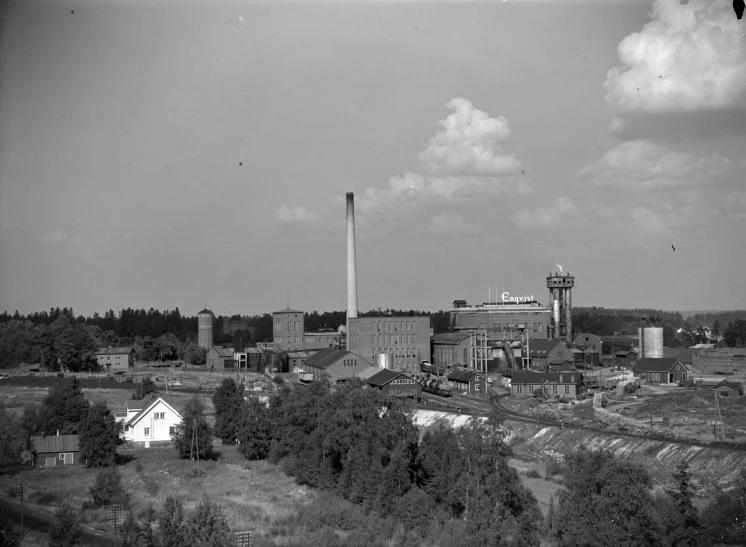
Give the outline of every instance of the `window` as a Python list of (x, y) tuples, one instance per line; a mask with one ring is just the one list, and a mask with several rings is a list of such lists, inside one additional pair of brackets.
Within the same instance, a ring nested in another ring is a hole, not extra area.
[(553, 394), (556, 394), (558, 391), (558, 386), (554, 385), (556, 386), (552, 386), (552, 390)]
[(299, 336), (295, 336), (295, 344), (298, 344), (299, 342)]
[(172, 437), (175, 431), (175, 427), (174, 426), (170, 426), (172, 427), (169, 427), (169, 435)]
[(145, 427), (144, 430), (144, 434), (145, 436), (149, 436), (150, 434), (150, 429), (149, 427)]
[(570, 392), (570, 386), (566, 386), (568, 385), (564, 386), (564, 392), (565, 394), (569, 394)]
[(292, 330), (292, 321), (288, 321), (287, 324), (287, 330), (290, 331)]
[(288, 336), (288, 338), (287, 343), (290, 344), (292, 343), (292, 336)]
[(64, 465), (72, 465), (74, 462), (73, 453), (64, 453), (66, 454), (61, 454), (61, 456), (64, 456)]
[(516, 386), (516, 392), (518, 393), (522, 393), (522, 386)]
[(157, 420), (161, 420), (165, 419), (165, 412), (157, 412), (156, 414), (155, 412), (154, 419)]

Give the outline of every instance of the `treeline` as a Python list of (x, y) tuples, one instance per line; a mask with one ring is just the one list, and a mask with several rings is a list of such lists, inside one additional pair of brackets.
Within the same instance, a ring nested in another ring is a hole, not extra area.
[(508, 463), (510, 452), (504, 441), (505, 433), (495, 419), (485, 422), (474, 420), (458, 431), (444, 428), (424, 435), (421, 442), (406, 405), (354, 380), (333, 390), (324, 382), (317, 382), (303, 389), (292, 390), (285, 385), (271, 398), (269, 409), (255, 400), (243, 401), (243, 388), (227, 378), (215, 395), (216, 433), (226, 445), (238, 442), (241, 453), (249, 460), (269, 459), (302, 484), (315, 487), (355, 504), (360, 510), (360, 523), (350, 532), (344, 545), (384, 546), (397, 528), (401, 530), (398, 545), (423, 545), (451, 547), (479, 545), (539, 546), (542, 522), (537, 502)]

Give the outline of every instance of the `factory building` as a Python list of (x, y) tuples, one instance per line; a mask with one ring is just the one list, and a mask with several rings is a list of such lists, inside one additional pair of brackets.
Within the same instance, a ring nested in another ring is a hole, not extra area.
[(442, 333), (433, 336), (433, 363), (437, 370), (448, 372), (458, 367), (463, 367), (484, 372), (486, 368), (486, 361), (491, 357), (491, 351), (483, 334), (477, 333), (472, 334), (468, 331), (461, 331), (452, 333)]
[(347, 343), (350, 351), (365, 359), (375, 362), (378, 354), (391, 354), (395, 369), (401, 371), (418, 371), (420, 361), (430, 361), (430, 342), (432, 331), (430, 324), (430, 316), (399, 316), (384, 315), (348, 318)]
[(331, 347), (337, 349), (341, 349), (341, 342), (342, 338), (340, 333), (333, 329), (323, 329), (316, 332), (306, 332), (303, 334), (305, 350), (318, 350)]
[(284, 351), (301, 351), (305, 349), (304, 344), (304, 312), (287, 308), (288, 309), (273, 312), (273, 339), (275, 345)]
[(471, 330), (484, 332), (491, 341), (520, 341), (522, 337), (520, 326), (524, 326), (531, 340), (536, 339), (548, 339), (551, 322), (551, 308), (540, 304), (531, 296), (520, 302), (505, 299), (511, 298), (507, 293), (503, 293), (504, 302), (493, 302), (470, 306), (463, 300), (454, 300), (453, 307), (449, 312), (451, 333), (466, 332)]

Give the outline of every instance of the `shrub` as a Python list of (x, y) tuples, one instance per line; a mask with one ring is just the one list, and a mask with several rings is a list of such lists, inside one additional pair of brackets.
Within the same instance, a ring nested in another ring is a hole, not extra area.
[(144, 485), (145, 490), (152, 498), (158, 495), (160, 488), (160, 486), (156, 478), (151, 476), (142, 476), (142, 480)]
[(55, 492), (38, 492), (34, 497), (35, 502), (39, 505), (56, 505), (60, 500), (60, 495)]
[(530, 469), (525, 475), (529, 478), (534, 478), (538, 479), (542, 477), (538, 470), (534, 469)]
[(49, 532), (49, 547), (71, 547), (79, 545), (82, 538), (82, 531), (76, 516), (76, 512), (71, 506), (64, 504), (55, 514), (56, 520)]
[(143, 467), (141, 462), (138, 460), (135, 466), (135, 469), (137, 473), (141, 473), (143, 471)]
[(97, 474), (95, 484), (90, 488), (90, 492), (93, 502), (97, 508), (114, 503), (121, 503), (128, 506), (128, 496), (123, 486), (121, 476), (116, 468), (105, 468)]

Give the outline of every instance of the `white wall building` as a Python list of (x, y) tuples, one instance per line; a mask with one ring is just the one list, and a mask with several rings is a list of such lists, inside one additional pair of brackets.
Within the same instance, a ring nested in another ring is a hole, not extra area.
[(152, 396), (142, 401), (127, 401), (124, 413), (117, 413), (117, 419), (124, 424), (123, 436), (125, 440), (141, 444), (148, 448), (152, 442), (170, 442), (173, 429), (182, 422), (182, 416), (174, 406), (173, 401), (169, 402), (163, 396)]

